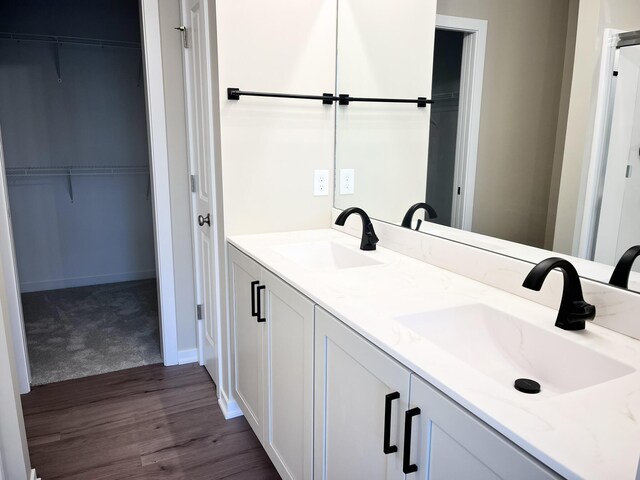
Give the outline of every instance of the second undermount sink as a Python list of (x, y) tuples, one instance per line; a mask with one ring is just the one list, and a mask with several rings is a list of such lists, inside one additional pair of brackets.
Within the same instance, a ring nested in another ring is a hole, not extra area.
[(502, 311), (480, 304), (471, 304), (452, 308), (420, 313), (395, 318), (398, 322), (425, 339), (466, 363), (472, 368), (509, 388), (513, 387), (514, 381), (519, 378), (533, 379), (541, 385), (541, 392), (546, 395), (555, 395), (570, 392), (609, 381), (634, 372), (633, 368), (566, 338), (567, 334), (551, 332)]
[(360, 251), (346, 247), (338, 243), (330, 241), (318, 241), (293, 244), (280, 245), (272, 247), (274, 251), (301, 266), (306, 268), (322, 270), (332, 270), (368, 266), (381, 264), (381, 262), (367, 255), (360, 253)]

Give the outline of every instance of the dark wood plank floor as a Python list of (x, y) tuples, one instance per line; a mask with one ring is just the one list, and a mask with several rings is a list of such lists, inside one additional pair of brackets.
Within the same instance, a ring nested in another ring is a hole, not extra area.
[(244, 417), (225, 421), (217, 402), (214, 385), (203, 367), (192, 364), (173, 367), (153, 365), (37, 387), (22, 397), (22, 401), (32, 465), (43, 480), (71, 479), (154, 479), (276, 479), (280, 478)]

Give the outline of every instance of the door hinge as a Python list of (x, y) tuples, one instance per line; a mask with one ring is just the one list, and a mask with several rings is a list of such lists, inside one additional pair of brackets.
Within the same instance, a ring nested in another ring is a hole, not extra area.
[(183, 40), (183, 44), (184, 48), (189, 48), (188, 33), (188, 29), (186, 26), (182, 25), (178, 27), (174, 27), (175, 29), (180, 31), (182, 34)]
[(457, 195), (460, 195), (461, 193), (461, 189), (459, 186), (457, 189)]
[(190, 180), (191, 192), (195, 193), (196, 191), (196, 176), (194, 175), (190, 175)]
[(203, 305), (201, 304), (197, 304), (196, 309), (197, 320), (202, 320), (203, 318), (203, 314), (202, 309)]
[(626, 178), (630, 178), (632, 174), (632, 167), (631, 165), (627, 165), (626, 167), (626, 171), (625, 176)]

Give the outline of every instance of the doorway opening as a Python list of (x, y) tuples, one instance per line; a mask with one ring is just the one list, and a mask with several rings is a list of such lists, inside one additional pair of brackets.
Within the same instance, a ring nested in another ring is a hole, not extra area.
[(465, 230), (472, 230), (473, 208), (484, 63), (487, 31), (487, 21), (483, 20), (441, 15), (436, 15), (432, 92), (432, 97), (435, 102), (431, 108), (431, 119), (425, 201), (434, 208), (438, 216), (429, 222)]
[(162, 362), (158, 308), (152, 198), (139, 8), (137, 0), (66, 2), (33, 2), (4, 2), (0, 24), (0, 115), (8, 202), (11, 214), (11, 226), (32, 386), (143, 365)]
[(426, 203), (435, 209), (439, 215), (430, 222), (448, 226), (456, 226), (454, 220), (454, 189), (460, 188), (455, 184), (456, 154), (460, 91), (463, 44), (465, 33), (453, 30), (445, 30), (437, 28), (435, 32), (433, 76), (431, 98), (436, 102), (432, 105), (429, 143), (426, 197)]
[[(592, 260), (613, 266), (627, 249), (640, 243), (640, 229), (636, 220), (638, 203), (640, 203), (640, 31), (620, 33), (614, 36), (615, 41), (610, 42), (611, 52), (605, 50), (604, 58), (609, 57), (612, 65), (603, 62), (607, 81), (602, 81), (601, 95), (606, 97), (605, 115), (606, 121), (598, 126), (601, 131), (601, 163), (596, 194), (597, 201), (594, 209), (591, 238)], [(634, 271), (640, 271), (640, 266), (634, 265)]]

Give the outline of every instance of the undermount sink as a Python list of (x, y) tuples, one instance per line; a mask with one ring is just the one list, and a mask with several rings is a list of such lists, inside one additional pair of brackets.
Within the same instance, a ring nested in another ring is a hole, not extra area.
[(272, 247), (274, 251), (301, 266), (306, 268), (324, 270), (333, 270), (376, 265), (381, 264), (381, 262), (359, 252), (332, 241), (319, 241), (317, 242), (309, 242), (294, 244), (281, 245)]
[(397, 321), (423, 338), (446, 351), (480, 372), (511, 389), (515, 380), (521, 378), (533, 379), (541, 385), (541, 392), (546, 395), (557, 395), (600, 384), (634, 372), (633, 368), (552, 332), (545, 330), (502, 311), (480, 304), (472, 304), (463, 306), (397, 317)]

